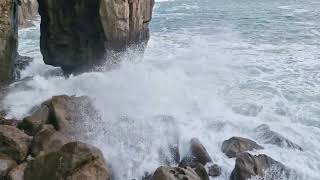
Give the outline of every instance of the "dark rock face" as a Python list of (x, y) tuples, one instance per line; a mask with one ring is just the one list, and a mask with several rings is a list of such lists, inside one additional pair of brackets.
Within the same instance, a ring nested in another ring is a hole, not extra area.
[(220, 176), (221, 175), (221, 171), (222, 171), (220, 166), (219, 166), (216, 164), (215, 164), (209, 167), (209, 176), (214, 177)]
[(187, 180), (185, 179), (192, 180), (201, 180), (201, 179), (198, 175), (192, 168), (188, 167), (183, 168), (179, 167), (170, 167), (160, 166), (155, 172), (151, 179), (152, 180)]
[(8, 82), (9, 81), (14, 79), (14, 69), (15, 59), (17, 55), (18, 38), (17, 17), (17, 1), (15, 0), (1, 0), (0, 5), (0, 10), (1, 14), (0, 19), (0, 83)]
[(4, 125), (0, 125), (0, 153), (5, 154), (9, 156), (15, 160), (19, 162), (24, 161), (28, 153), (30, 142), (31, 144), (31, 138), (26, 134), (22, 131), (16, 128), (16, 127)]
[(206, 149), (202, 144), (199, 139), (195, 138), (192, 138), (190, 142), (190, 152), (191, 156), (196, 158), (201, 164), (206, 165), (207, 162), (212, 162), (212, 160), (209, 154)]
[(268, 125), (259, 125), (255, 130), (256, 134), (257, 134), (259, 139), (261, 139), (264, 143), (276, 145), (276, 146), (289, 148), (296, 149), (302, 151), (303, 151), (303, 148), (291, 141), (287, 139), (280, 134), (276, 132), (272, 131)]
[(221, 149), (223, 153), (224, 153), (230, 158), (231, 158), (235, 157), (243, 152), (248, 151), (250, 151), (256, 149), (263, 149), (263, 147), (259, 145), (255, 142), (249, 139), (240, 137), (233, 137), (223, 142)]
[(131, 42), (135, 43), (139, 41), (148, 41), (149, 35), (148, 24), (151, 18), (151, 14), (154, 0), (125, 0), (121, 1), (115, 0), (71, 0), (67, 1), (63, 0), (38, 0), (39, 4), (39, 13), (41, 17), (41, 50), (45, 63), (54, 66), (60, 66), (65, 71), (81, 71), (100, 63), (106, 54), (107, 50), (124, 50)]
[(86, 180), (111, 180), (111, 173), (107, 166), (105, 162), (102, 154), (99, 149), (89, 145), (83, 143), (77, 142), (73, 142), (67, 144), (62, 147), (59, 151), (40, 156), (29, 162), (26, 168), (24, 176), (24, 180), (41, 180), (45, 179), (50, 180), (62, 180), (66, 179), (75, 180), (79, 179)]
[(290, 171), (290, 170), (286, 168), (283, 164), (271, 158), (266, 155), (261, 155), (255, 156), (248, 153), (242, 153), (237, 157), (235, 167), (231, 174), (230, 179), (231, 180), (245, 180), (250, 178), (254, 176), (260, 176), (262, 177), (267, 175), (268, 171), (268, 169), (272, 173), (270, 178), (273, 179), (281, 179), (284, 177), (289, 177)]

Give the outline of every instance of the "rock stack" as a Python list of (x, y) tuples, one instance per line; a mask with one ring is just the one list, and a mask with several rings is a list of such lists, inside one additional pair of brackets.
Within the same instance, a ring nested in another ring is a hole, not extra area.
[(34, 18), (38, 13), (38, 5), (37, 0), (21, 0), (20, 5), (19, 7), (18, 5), (18, 22), (19, 26), (23, 28), (24, 27), (28, 27), (32, 25), (32, 23), (30, 20)]
[(151, 19), (154, 0), (89, 0), (38, 0), (39, 4), (39, 13), (41, 17), (41, 50), (45, 63), (54, 66), (60, 66), (64, 71), (71, 72), (84, 70), (100, 63), (108, 52), (113, 51), (122, 51), (132, 44), (139, 44), (148, 41), (149, 37), (149, 32), (148, 25)]
[(14, 79), (14, 67), (15, 59), (17, 55), (18, 39), (17, 14), (18, 2), (15, 0), (1, 0), (0, 3), (0, 15), (1, 13), (0, 20), (0, 83), (8, 82), (9, 81), (13, 79)]

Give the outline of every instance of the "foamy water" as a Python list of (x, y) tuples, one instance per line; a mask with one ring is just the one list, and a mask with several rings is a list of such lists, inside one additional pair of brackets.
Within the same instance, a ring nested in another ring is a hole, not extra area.
[[(34, 61), (21, 75), (26, 79), (23, 85), (16, 84), (5, 98), (4, 107), (10, 111), (8, 116), (21, 118), (28, 114), (30, 109), (54, 95), (66, 94), (71, 95), (86, 95), (93, 99), (102, 121), (86, 122), (83, 128), (92, 127), (90, 143), (100, 147), (118, 179), (127, 179), (138, 178), (146, 171), (153, 172), (161, 163), (158, 156), (158, 149), (165, 146), (178, 133), (181, 154), (185, 154), (189, 139), (196, 136), (201, 140), (216, 164), (222, 165), (223, 175), (215, 179), (227, 180), (234, 166), (234, 159), (229, 159), (219, 150), (223, 141), (233, 136), (240, 136), (252, 139), (263, 145), (266, 149), (253, 152), (255, 154), (264, 153), (293, 169), (304, 179), (313, 180), (320, 180), (320, 72), (320, 37), (318, 32), (320, 28), (319, 15), (320, 4), (315, 1), (246, 1), (178, 0), (174, 1), (157, 1), (151, 29), (152, 33), (144, 58), (138, 60), (133, 49), (123, 56), (123, 62), (120, 67), (110, 71), (92, 72), (66, 78), (59, 75), (60, 70), (43, 64), (39, 48), (39, 26), (20, 31), (20, 54), (35, 57)], [(267, 124), (275, 131), (303, 147), (303, 152), (261, 143), (252, 130), (260, 124)]]

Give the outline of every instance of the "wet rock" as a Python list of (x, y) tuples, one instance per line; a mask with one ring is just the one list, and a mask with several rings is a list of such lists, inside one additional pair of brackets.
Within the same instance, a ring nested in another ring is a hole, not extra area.
[(17, 126), (20, 121), (15, 119), (9, 119), (1, 118), (0, 116), (0, 125), (16, 126)]
[(193, 169), (198, 175), (202, 180), (209, 180), (209, 177), (207, 172), (203, 164), (202, 165), (196, 157), (192, 157), (188, 156), (184, 158), (183, 158), (181, 162), (179, 163), (179, 167), (185, 168), (189, 167)]
[(202, 144), (199, 139), (195, 138), (192, 138), (190, 142), (190, 152), (191, 156), (197, 158), (197, 159), (201, 164), (206, 165), (207, 162), (212, 162), (212, 160), (209, 154), (206, 149)]
[(18, 54), (15, 62), (16, 78), (19, 79), (20, 79), (21, 76), (20, 71), (24, 70), (33, 60), (33, 58), (25, 56), (22, 56)]
[(39, 4), (39, 13), (41, 17), (41, 50), (45, 63), (54, 66), (60, 66), (66, 72), (76, 72), (85, 70), (101, 63), (110, 51), (118, 51), (123, 50), (132, 44), (138, 44), (141, 42), (146, 42), (149, 38), (149, 32), (148, 25), (151, 19), (151, 14), (154, 2), (154, 0), (124, 0), (120, 1), (116, 0), (71, 0), (67, 1), (63, 0), (38, 0)]
[(304, 149), (295, 143), (282, 136), (282, 135), (274, 131), (272, 131), (268, 125), (263, 124), (263, 125), (258, 126), (255, 130), (256, 133), (259, 139), (261, 139), (261, 141), (267, 144), (272, 144), (281, 147), (283, 147), (295, 149), (302, 151)]
[(44, 125), (43, 127), (34, 137), (31, 150), (33, 155), (36, 156), (40, 154), (49, 154), (47, 153), (58, 151), (64, 145), (69, 142), (70, 142), (70, 139), (69, 139), (61, 133), (55, 130), (55, 128), (51, 125)]
[(25, 27), (29, 27), (33, 25), (31, 21), (30, 20), (34, 18), (38, 13), (38, 5), (37, 0), (20, 0), (20, 5), (18, 8), (18, 22), (19, 26), (23, 28)]
[(9, 171), (17, 165), (15, 161), (10, 157), (2, 154), (0, 154), (0, 179), (5, 179)]
[(27, 163), (23, 163), (21, 164), (18, 166), (17, 166), (10, 171), (8, 175), (8, 178), (6, 179), (11, 180), (24, 180), (24, 171), (27, 165)]
[(221, 167), (216, 164), (215, 164), (211, 166), (209, 166), (209, 171), (208, 175), (212, 177), (216, 177), (221, 175), (222, 174), (222, 170)]
[(249, 139), (240, 137), (233, 137), (223, 142), (221, 149), (224, 154), (226, 154), (227, 157), (231, 158), (235, 157), (243, 152), (247, 151), (251, 151), (255, 149), (263, 149), (263, 147), (259, 145), (255, 142)]
[(22, 122), (18, 124), (18, 126), (19, 128), (24, 130), (27, 134), (31, 135), (35, 135), (41, 128), (44, 124), (48, 123), (49, 119), (49, 110), (48, 106), (44, 105), (40, 107), (32, 114), (33, 115), (24, 118)]
[(14, 0), (1, 0), (0, 3), (0, 10), (1, 14), (0, 19), (0, 84), (2, 83), (6, 83), (14, 79), (15, 67), (14, 68), (15, 61), (17, 54), (18, 38), (17, 15), (17, 11), (18, 1)]
[(187, 180), (185, 179), (192, 180), (201, 180), (201, 179), (198, 175), (192, 168), (188, 167), (183, 168), (181, 167), (172, 167), (160, 166), (155, 172), (152, 177), (152, 180)]
[(268, 172), (268, 170), (271, 170), (278, 173), (272, 175), (272, 179), (281, 179), (284, 177), (289, 177), (290, 171), (290, 170), (286, 168), (283, 164), (271, 158), (266, 155), (257, 155), (259, 156), (252, 155), (248, 153), (242, 153), (237, 157), (235, 167), (231, 174), (230, 179), (231, 180), (246, 180), (254, 176), (258, 176), (263, 177), (264, 175), (265, 177)]
[(74, 180), (78, 179), (87, 180), (111, 180), (111, 173), (107, 166), (105, 162), (102, 154), (100, 150), (94, 147), (84, 143), (78, 142), (73, 142), (64, 145), (59, 151), (50, 153), (42, 156), (39, 156), (32, 161), (29, 162), (26, 168), (25, 173), (25, 180), (62, 180), (67, 179)]
[(4, 125), (0, 125), (0, 153), (5, 154), (9, 156), (15, 160), (19, 162), (23, 161), (26, 158), (31, 141), (31, 137), (30, 137), (22, 131), (16, 128), (16, 127)]

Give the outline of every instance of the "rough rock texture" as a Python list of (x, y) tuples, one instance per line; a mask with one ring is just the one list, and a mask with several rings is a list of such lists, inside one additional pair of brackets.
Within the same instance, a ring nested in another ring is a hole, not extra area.
[(216, 177), (221, 175), (222, 174), (222, 170), (221, 167), (216, 164), (215, 164), (211, 166), (210, 165), (208, 175), (212, 177)]
[(224, 153), (230, 158), (231, 158), (235, 157), (243, 152), (247, 151), (251, 151), (255, 149), (263, 149), (263, 147), (259, 145), (255, 142), (249, 139), (240, 137), (233, 137), (223, 142), (221, 149), (223, 153)]
[(28, 134), (33, 136), (34, 135), (40, 130), (43, 124), (48, 123), (49, 119), (49, 110), (48, 106), (44, 105), (45, 106), (42, 106), (34, 112), (31, 116), (25, 117), (21, 123), (20, 122), (18, 126), (21, 130), (22, 129)]
[(58, 151), (61, 147), (71, 141), (69, 139), (61, 133), (58, 131), (56, 131), (52, 125), (44, 125), (42, 128), (34, 137), (31, 149), (32, 154), (35, 156), (39, 155), (40, 154), (49, 154), (47, 153)]
[(302, 151), (303, 151), (303, 148), (291, 141), (284, 137), (280, 134), (276, 132), (272, 131), (268, 125), (259, 125), (255, 130), (256, 133), (259, 139), (261, 139), (264, 143), (269, 144), (273, 144), (280, 147), (283, 147), (295, 149)]
[(5, 179), (9, 171), (17, 165), (15, 161), (11, 158), (8, 156), (0, 154), (0, 179)]
[(178, 167), (169, 167), (161, 166), (156, 170), (151, 179), (152, 180), (201, 180), (201, 179), (193, 169), (189, 167), (184, 168)]
[(154, 0), (67, 0), (38, 0), (39, 4), (39, 13), (41, 17), (41, 50), (45, 63), (55, 66), (59, 66), (66, 71), (80, 71), (100, 63), (106, 54), (107, 50), (122, 50), (132, 43), (147, 41), (149, 37), (148, 23), (151, 19), (151, 14)]
[(190, 142), (190, 150), (191, 156), (197, 158), (197, 159), (201, 164), (206, 165), (207, 162), (212, 162), (212, 160), (209, 154), (206, 149), (202, 144), (199, 139), (195, 138), (192, 138)]
[(33, 18), (38, 14), (38, 5), (37, 0), (20, 0), (21, 2), (19, 7), (18, 5), (18, 23), (20, 27), (27, 27), (32, 25), (33, 24), (29, 21)]
[(12, 169), (9, 173), (7, 177), (8, 180), (24, 180), (24, 171), (27, 165), (27, 163), (23, 163), (18, 166)]
[(5, 154), (9, 156), (15, 160), (19, 162), (24, 161), (28, 153), (29, 146), (31, 142), (31, 138), (26, 134), (22, 131), (16, 128), (16, 127), (4, 125), (0, 125), (0, 153)]
[(79, 179), (84, 180), (111, 180), (111, 173), (107, 166), (105, 162), (102, 154), (100, 150), (92, 146), (83, 143), (77, 142), (73, 142), (67, 144), (62, 147), (59, 151), (50, 153), (45, 155), (39, 156), (30, 162), (28, 164), (25, 171), (25, 180), (62, 180), (66, 179), (75, 180)]
[(17, 126), (30, 135), (34, 135), (41, 129), (44, 124), (49, 124), (53, 125), (55, 129), (63, 134), (71, 137), (76, 134), (76, 130), (77, 131), (83, 130), (77, 128), (75, 124), (79, 121), (86, 116), (89, 116), (94, 119), (94, 115), (97, 114), (94, 109), (89, 98), (84, 96), (80, 97), (62, 95), (60, 96), (55, 96), (48, 100), (43, 103), (31, 116), (24, 118), (22, 122)]
[(262, 177), (267, 175), (267, 173), (271, 173), (268, 176), (272, 179), (281, 179), (284, 177), (289, 177), (290, 172), (284, 165), (277, 161), (266, 155), (257, 155), (259, 156), (252, 155), (248, 153), (243, 153), (237, 157), (235, 167), (231, 174), (230, 179), (231, 180), (246, 180), (254, 176), (260, 176)]
[(15, 60), (17, 53), (18, 40), (17, 15), (17, 1), (15, 0), (1, 0), (0, 3), (0, 59), (0, 83), (8, 82), (9, 81), (13, 79), (14, 79), (14, 68)]

